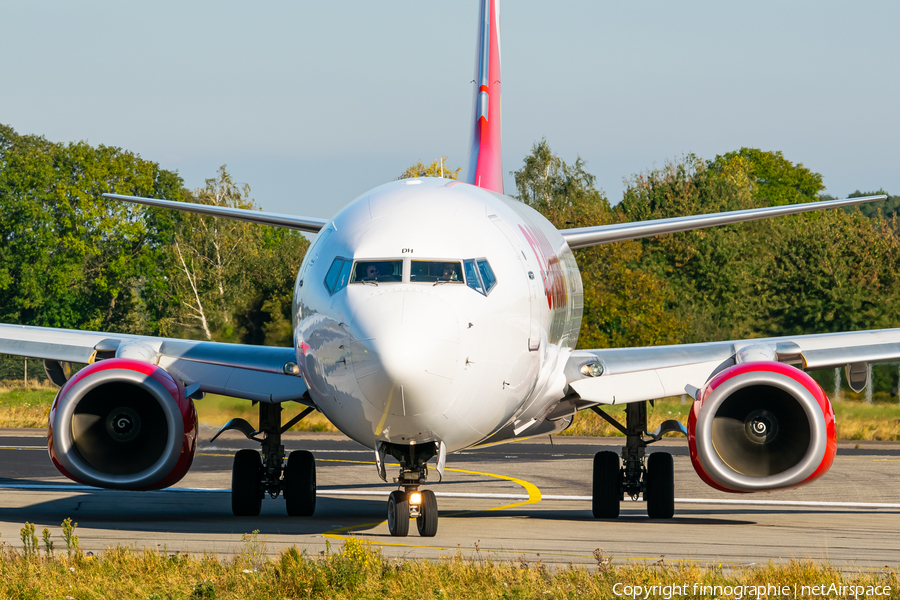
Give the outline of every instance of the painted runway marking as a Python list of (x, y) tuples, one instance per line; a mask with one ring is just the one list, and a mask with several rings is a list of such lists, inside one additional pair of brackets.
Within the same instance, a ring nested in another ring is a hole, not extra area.
[[(475, 493), (457, 492), (435, 492), (436, 497), (496, 500), (513, 500), (519, 502), (485, 510), (494, 511), (544, 501), (590, 501), (592, 496), (581, 496), (542, 494), (536, 486), (525, 481), (499, 475), (479, 472), (452, 469), (453, 471), (471, 474), (496, 477), (513, 481), (526, 488), (530, 494)], [(900, 509), (900, 503), (831, 502), (825, 501), (794, 501), (731, 499), (675, 498), (675, 503), (690, 504), (713, 504), (747, 506), (771, 506), (829, 508)], [(129, 490), (106, 489), (76, 484), (0, 484), (0, 489), (8, 489), (59, 492), (102, 492), (106, 493), (129, 492)], [(392, 490), (364, 490), (349, 488), (319, 488), (316, 496), (328, 496), (387, 497)], [(174, 487), (161, 490), (138, 492), (144, 494), (189, 493), (231, 493), (231, 488), (184, 488)], [(626, 498), (623, 502), (632, 502), (631, 498)]]
[[(529, 504), (540, 502), (542, 498), (539, 488), (529, 482), (510, 476), (459, 469), (448, 468), (447, 471), (490, 477), (511, 481), (523, 487), (527, 493), (527, 497), (519, 495), (501, 495), (505, 496), (516, 496), (508, 499), (524, 499), (520, 502), (516, 502), (488, 509), (486, 511), (497, 511)], [(335, 529), (325, 533), (323, 537), (346, 541), (350, 538), (340, 533), (349, 532), (363, 528), (370, 528), (379, 527), (387, 523), (386, 519), (379, 522), (347, 526)], [(378, 545), (412, 547), (435, 549), (448, 549), (445, 547), (426, 546), (417, 544), (383, 542), (373, 541)], [(481, 511), (477, 510), (466, 510), (444, 515), (450, 517)], [(331, 462), (358, 462), (356, 461), (342, 461), (335, 460)]]

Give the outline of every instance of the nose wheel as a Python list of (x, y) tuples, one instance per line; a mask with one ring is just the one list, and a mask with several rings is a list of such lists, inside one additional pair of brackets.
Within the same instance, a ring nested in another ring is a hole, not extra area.
[(412, 486), (409, 491), (396, 490), (390, 493), (387, 506), (387, 520), (390, 534), (395, 537), (405, 537), (409, 534), (410, 520), (415, 517), (418, 531), (421, 537), (432, 537), (436, 535), (438, 524), (438, 509), (435, 493), (430, 490), (419, 491)]
[(422, 493), (422, 503), (419, 510), (419, 514), (416, 518), (417, 528), (421, 537), (432, 537), (436, 535), (438, 524), (438, 513), (436, 497), (433, 491), (425, 489)]
[(379, 476), (386, 481), (384, 465), (384, 455), (389, 454), (397, 459), (400, 464), (399, 476), (393, 480), (401, 489), (391, 492), (387, 505), (387, 521), (390, 534), (396, 537), (406, 537), (409, 532), (410, 520), (415, 519), (418, 532), (423, 537), (432, 537), (436, 535), (438, 524), (438, 509), (435, 494), (430, 490), (419, 490), (420, 485), (426, 481), (428, 473), (427, 461), (438, 454), (438, 472), (442, 473), (442, 463), (444, 454), (440, 450), (441, 444), (402, 445), (390, 443), (380, 443), (376, 448), (376, 461), (379, 471)]
[(408, 536), (410, 515), (409, 506), (406, 492), (397, 490), (392, 492), (389, 497), (387, 509), (388, 511), (387, 517), (389, 530), (392, 536), (399, 537), (403, 537)]

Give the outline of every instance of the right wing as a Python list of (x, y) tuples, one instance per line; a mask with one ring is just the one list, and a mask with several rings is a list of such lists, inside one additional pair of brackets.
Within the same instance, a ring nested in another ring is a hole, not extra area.
[(227, 218), (259, 224), (285, 228), (311, 233), (316, 233), (328, 223), (327, 219), (297, 216), (244, 209), (166, 200), (105, 193), (101, 197), (161, 208), (167, 208), (210, 216)]
[(291, 374), (296, 356), (293, 348), (272, 347), (185, 340), (157, 337), (0, 324), (0, 353), (44, 359), (48, 369), (58, 369), (67, 363), (91, 364), (95, 361), (118, 356), (133, 357), (158, 365), (189, 387), (196, 384), (201, 391), (261, 402), (295, 401), (311, 406), (306, 385), (299, 375)]

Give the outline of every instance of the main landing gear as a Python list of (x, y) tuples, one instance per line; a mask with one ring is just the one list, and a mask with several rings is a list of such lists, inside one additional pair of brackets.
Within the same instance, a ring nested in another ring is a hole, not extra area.
[(312, 453), (305, 451), (293, 451), (288, 455), (286, 465), (284, 460), (285, 450), (281, 442), (281, 435), (313, 411), (312, 407), (308, 408), (286, 424), (281, 425), (281, 405), (276, 403), (259, 403), (260, 425), (258, 431), (244, 419), (232, 419), (212, 438), (211, 443), (226, 430), (238, 430), (250, 439), (261, 443), (262, 453), (248, 449), (239, 450), (234, 457), (232, 476), (232, 511), (235, 516), (256, 516), (260, 514), (262, 501), (267, 493), (273, 500), (281, 493), (284, 497), (288, 516), (310, 516), (314, 514), (316, 503), (316, 482), (315, 463)]
[(672, 455), (664, 452), (656, 452), (645, 456), (646, 445), (660, 440), (665, 433), (676, 432), (687, 433), (683, 425), (675, 420), (667, 420), (654, 433), (646, 433), (649, 439), (645, 438), (647, 422), (646, 402), (626, 403), (626, 425), (624, 426), (597, 407), (591, 408), (626, 436), (626, 444), (622, 451), (622, 463), (615, 452), (607, 451), (599, 452), (595, 455), (593, 464), (592, 511), (595, 518), (614, 519), (619, 516), (620, 503), (626, 493), (635, 501), (641, 493), (646, 503), (648, 516), (653, 519), (668, 519), (674, 516), (674, 472)]
[(435, 494), (430, 490), (419, 490), (419, 485), (427, 480), (427, 461), (439, 453), (441, 448), (440, 444), (404, 445), (380, 443), (376, 449), (377, 462), (380, 476), (386, 480), (383, 460), (386, 453), (400, 461), (400, 476), (393, 480), (401, 488), (390, 493), (387, 505), (387, 518), (389, 530), (392, 536), (403, 537), (408, 536), (411, 518), (415, 518), (418, 531), (421, 537), (432, 537), (436, 535), (438, 524), (438, 509)]

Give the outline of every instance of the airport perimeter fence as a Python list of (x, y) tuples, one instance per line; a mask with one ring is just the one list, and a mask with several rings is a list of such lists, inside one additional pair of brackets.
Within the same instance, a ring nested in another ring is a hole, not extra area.
[(34, 383), (40, 384), (48, 380), (44, 370), (42, 360), (33, 358), (29, 359), (18, 356), (4, 355), (0, 355), (0, 381), (10, 381)]

